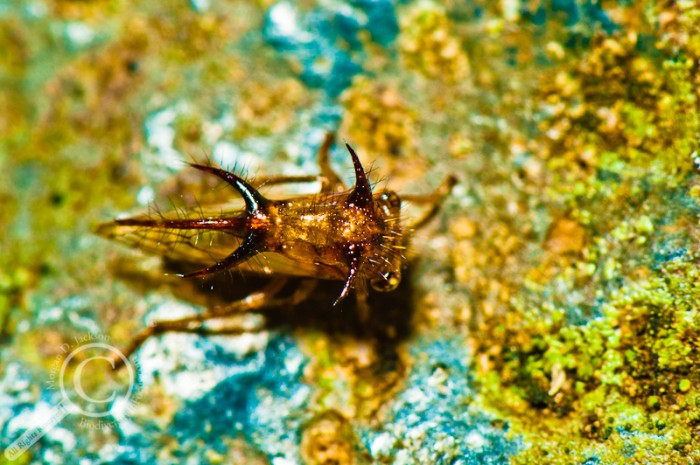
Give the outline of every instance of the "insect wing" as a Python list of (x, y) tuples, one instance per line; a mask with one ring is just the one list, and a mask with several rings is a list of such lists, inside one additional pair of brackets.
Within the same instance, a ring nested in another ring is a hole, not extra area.
[(99, 225), (96, 232), (102, 236), (144, 251), (150, 254), (158, 255), (176, 261), (184, 261), (196, 264), (206, 264), (223, 258), (236, 249), (245, 235), (244, 226), (245, 213), (241, 204), (232, 204), (224, 208), (200, 209), (196, 216), (177, 211), (137, 216), (121, 219)]

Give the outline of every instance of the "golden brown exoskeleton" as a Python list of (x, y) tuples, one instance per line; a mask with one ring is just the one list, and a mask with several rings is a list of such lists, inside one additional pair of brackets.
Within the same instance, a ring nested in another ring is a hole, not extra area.
[[(255, 186), (233, 173), (211, 166), (192, 164), (193, 168), (215, 175), (239, 192), (244, 202), (243, 208), (208, 213), (203, 210), (195, 217), (183, 217), (182, 213), (127, 218), (100, 225), (97, 229), (98, 234), (137, 246), (142, 249), (208, 265), (203, 269), (179, 275), (186, 278), (201, 277), (234, 268), (246, 273), (269, 275), (272, 279), (265, 288), (229, 305), (192, 317), (157, 322), (137, 335), (125, 353), (128, 358), (149, 336), (169, 331), (205, 334), (240, 333), (242, 329), (233, 327), (221, 319), (233, 314), (272, 306), (293, 305), (303, 301), (313, 290), (318, 280), (344, 281), (344, 286), (334, 305), (344, 299), (352, 288), (356, 290), (359, 307), (364, 307), (368, 292), (367, 283), (375, 290), (385, 292), (394, 290), (400, 284), (405, 244), (401, 221), (401, 200), (395, 192), (385, 190), (373, 193), (370, 183), (358, 157), (352, 148), (346, 144), (354, 165), (355, 185), (349, 190), (331, 168), (329, 162), (329, 151), (334, 139), (329, 134), (321, 147), (318, 160), (321, 172), (318, 176), (278, 176), (258, 180), (256, 186), (300, 182), (321, 181), (321, 191), (317, 194), (277, 200), (265, 198)], [(429, 211), (408, 229), (414, 229), (426, 223), (435, 214), (456, 181), (450, 176), (433, 194), (422, 196), (404, 196), (411, 201), (431, 205)], [(276, 297), (289, 277), (304, 278), (294, 295), (284, 298)]]

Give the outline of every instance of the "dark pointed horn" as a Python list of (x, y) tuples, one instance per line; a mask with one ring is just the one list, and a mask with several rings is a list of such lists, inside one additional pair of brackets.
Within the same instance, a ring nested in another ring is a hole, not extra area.
[(247, 260), (259, 252), (255, 244), (255, 239), (253, 234), (250, 234), (246, 239), (237, 249), (224, 259), (204, 269), (186, 274), (178, 274), (179, 277), (187, 278), (200, 277), (206, 276), (223, 270), (231, 268), (240, 264)]
[[(248, 216), (259, 214), (266, 214), (270, 202), (264, 197), (253, 187), (241, 178), (233, 173), (217, 168), (210, 166), (195, 164), (190, 164), (194, 168), (209, 173), (213, 174), (225, 181), (239, 192), (245, 201)], [(227, 257), (204, 269), (186, 274), (179, 274), (178, 276), (186, 278), (199, 277), (206, 276), (239, 265), (252, 257), (261, 251), (260, 242), (261, 235), (259, 231), (249, 229), (248, 233), (244, 241)]]
[(225, 181), (239, 192), (243, 198), (246, 204), (246, 209), (250, 215), (261, 210), (269, 203), (267, 199), (260, 194), (257, 190), (241, 178), (233, 173), (217, 168), (210, 166), (195, 164), (190, 164), (193, 168), (213, 174)]
[(372, 192), (371, 187), (363, 167), (357, 155), (350, 145), (346, 143), (346, 146), (350, 153), (353, 163), (356, 177), (355, 186), (348, 199), (348, 202), (361, 207), (368, 205), (372, 202)]
[(332, 305), (335, 306), (345, 298), (346, 298), (356, 279), (359, 268), (359, 260), (357, 257), (353, 257), (350, 263), (348, 275), (345, 282), (344, 286), (339, 296)]

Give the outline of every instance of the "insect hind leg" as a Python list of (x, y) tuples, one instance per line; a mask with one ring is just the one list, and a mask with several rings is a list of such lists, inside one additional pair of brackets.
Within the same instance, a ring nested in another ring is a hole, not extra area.
[(125, 359), (130, 357), (134, 353), (151, 337), (170, 332), (191, 333), (202, 335), (238, 335), (256, 331), (260, 328), (254, 328), (244, 327), (239, 323), (226, 320), (224, 316), (209, 314), (205, 314), (173, 320), (160, 320), (154, 322), (134, 336), (126, 349), (122, 352), (124, 358), (118, 357), (114, 357), (112, 361), (112, 365), (115, 370), (121, 368), (125, 363)]
[[(285, 285), (289, 279), (280, 277), (271, 281), (264, 288), (228, 305), (210, 310), (205, 313), (173, 320), (160, 320), (141, 330), (131, 341), (127, 347), (122, 353), (126, 359), (134, 353), (151, 337), (170, 332), (191, 333), (202, 335), (239, 335), (259, 331), (261, 327), (254, 328), (244, 327), (240, 323), (226, 318), (239, 314), (258, 311), (268, 307), (294, 306), (307, 299), (317, 284), (317, 280), (309, 279), (303, 280), (293, 294), (286, 297), (276, 297)], [(124, 365), (124, 359), (116, 356), (112, 361), (112, 366), (117, 369)]]

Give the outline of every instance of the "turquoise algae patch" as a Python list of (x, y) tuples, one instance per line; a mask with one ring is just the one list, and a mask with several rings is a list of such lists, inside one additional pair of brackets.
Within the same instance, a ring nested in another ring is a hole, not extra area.
[(458, 336), (442, 337), (438, 340), (423, 339), (412, 341), (411, 354), (413, 365), (407, 378), (405, 387), (392, 400), (383, 424), (375, 428), (361, 428), (360, 436), (371, 457), (371, 463), (413, 464), (434, 463), (475, 464), (508, 464), (510, 458), (519, 448), (518, 441), (505, 438), (508, 425), (489, 415), (480, 412), (472, 403), (477, 394), (469, 368), (465, 363), (470, 357), (465, 348), (465, 340)]

